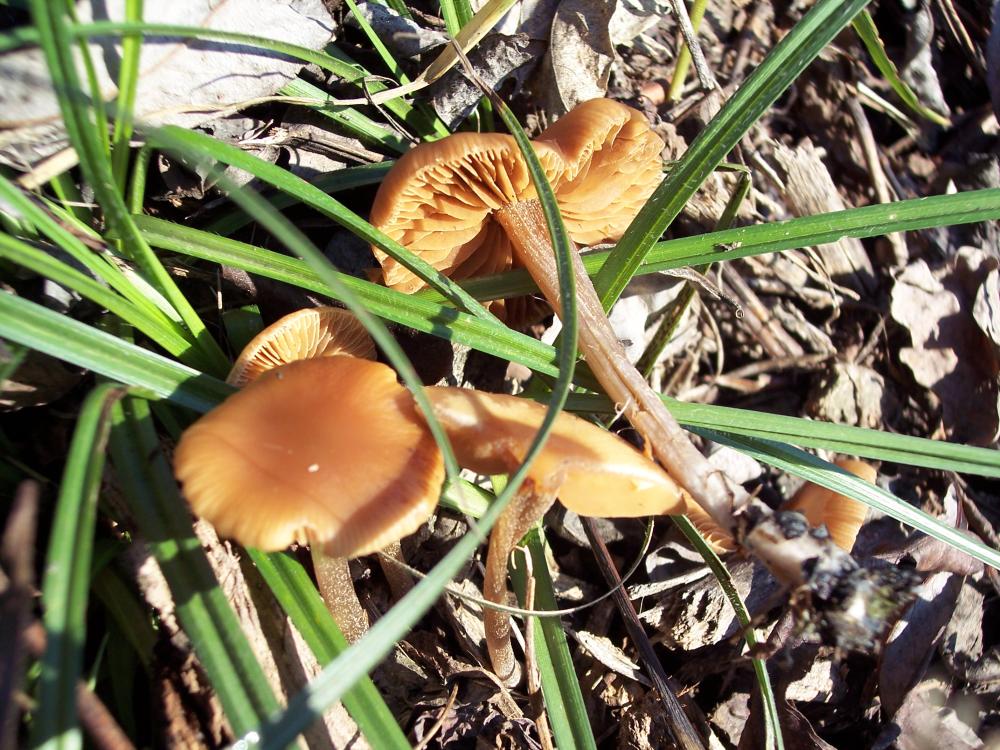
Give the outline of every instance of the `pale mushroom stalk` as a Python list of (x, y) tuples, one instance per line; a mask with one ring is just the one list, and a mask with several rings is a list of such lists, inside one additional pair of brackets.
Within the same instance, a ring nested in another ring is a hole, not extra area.
[[(548, 510), (556, 499), (556, 491), (537, 486), (529, 479), (523, 483), (508, 507), (495, 524), (491, 532), (484, 577), (483, 594), (487, 601), (499, 604), (507, 604), (507, 569), (509, 557), (517, 544)], [(484, 624), (487, 649), (495, 672), (505, 685), (517, 685), (521, 679), (521, 669), (511, 646), (511, 627), (509, 613), (486, 607), (484, 611)]]
[[(579, 321), (579, 346), (589, 367), (608, 395), (624, 412), (629, 421), (644, 438), (655, 456), (673, 477), (682, 485), (722, 528), (732, 529), (733, 493), (697, 449), (657, 395), (628, 359), (624, 348), (612, 329), (591, 281), (578, 255), (571, 253), (576, 285), (577, 316)], [(517, 255), (557, 314), (562, 314), (555, 257), (541, 205), (537, 199), (509, 204), (495, 213), (495, 218), (506, 230)]]
[(413, 587), (414, 583), (413, 578), (406, 568), (406, 561), (399, 541), (394, 541), (383, 548), (378, 555), (378, 561), (395, 600), (401, 600)]
[(328, 610), (349, 643), (354, 643), (366, 633), (369, 626), (369, 618), (357, 595), (350, 572), (347, 558), (328, 556), (322, 552), (322, 545), (310, 542), (310, 549), (319, 592)]

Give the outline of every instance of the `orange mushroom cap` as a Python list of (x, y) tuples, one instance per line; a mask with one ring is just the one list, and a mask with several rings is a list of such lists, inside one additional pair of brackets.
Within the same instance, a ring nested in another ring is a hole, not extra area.
[(210, 521), (221, 535), (266, 551), (282, 550), (294, 542), (320, 544), (328, 556), (351, 557), (376, 551), (412, 532), (428, 518), (436, 505), (444, 475), (442, 456), (415, 407), (410, 393), (397, 383), (394, 371), (379, 363), (342, 355), (294, 362), (265, 373), (193, 424), (182, 436), (174, 456), (175, 472), (195, 513)]
[[(802, 486), (792, 499), (784, 506), (782, 510), (796, 511), (803, 514), (811, 526), (826, 526), (834, 543), (849, 553), (867, 516), (868, 506), (861, 502), (816, 484), (809, 482)], [(877, 476), (876, 470), (866, 462), (852, 459), (840, 459), (835, 462), (837, 466), (874, 485)]]
[[(512, 249), (503, 230), (489, 219), (491, 212), (511, 203), (536, 197), (528, 170), (515, 142), (510, 136), (499, 134), (458, 133), (435, 142), (419, 145), (402, 156), (386, 176), (377, 193), (370, 216), (371, 223), (450, 277), (456, 279), (502, 271), (511, 267)], [(424, 286), (423, 282), (377, 247), (372, 249), (381, 266), (385, 285), (410, 293)]]
[[(557, 492), (560, 501), (571, 510), (585, 516), (634, 517), (682, 512), (684, 505), (682, 491), (664, 471), (620, 438), (578, 417), (565, 413), (559, 415), (547, 442), (530, 467), (529, 476), (537, 484)], [(510, 473), (519, 467), (544, 418), (546, 410), (541, 404), (512, 396), (486, 393), (460, 388), (432, 387), (425, 389), (436, 416), (448, 434), (460, 465), (483, 474)]]
[(535, 141), (536, 147), (549, 146), (560, 158), (549, 157), (549, 163), (560, 168), (547, 170), (568, 232), (577, 243), (589, 245), (618, 240), (662, 179), (661, 153), (665, 143), (650, 127), (643, 114), (621, 103), (608, 99), (594, 99), (582, 103), (543, 132)]
[(283, 317), (257, 334), (245, 347), (234, 364), (227, 378), (229, 384), (241, 387), (253, 381), (264, 372), (296, 360), (342, 354), (365, 359), (374, 359), (376, 355), (375, 345), (367, 331), (351, 312), (337, 307), (317, 307), (299, 310)]

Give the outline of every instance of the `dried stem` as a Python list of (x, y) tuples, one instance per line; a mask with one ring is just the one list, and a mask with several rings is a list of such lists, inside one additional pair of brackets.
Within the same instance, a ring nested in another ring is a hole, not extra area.
[[(711, 467), (642, 376), (628, 360), (624, 348), (615, 335), (591, 282), (578, 256), (573, 254), (579, 324), (579, 345), (589, 367), (610, 397), (644, 438), (657, 459), (723, 529), (733, 529), (732, 509), (743, 496), (737, 497), (718, 472)], [(558, 279), (554, 256), (540, 203), (535, 200), (510, 204), (493, 215), (506, 230), (518, 256), (546, 298), (560, 315)]]
[[(795, 513), (776, 513), (738, 487), (730, 488), (721, 474), (711, 467), (642, 376), (628, 360), (609, 323), (592, 284), (577, 255), (573, 254), (579, 325), (579, 346), (592, 372), (635, 429), (642, 435), (655, 457), (712, 519), (766, 566), (782, 585), (799, 590), (797, 597), (810, 602), (830, 626), (830, 640), (845, 648), (870, 649), (885, 623), (886, 614), (900, 605), (914, 578), (896, 570), (864, 569), (848, 554), (838, 548), (824, 532), (811, 532), (802, 515)], [(511, 204), (493, 215), (507, 231), (517, 255), (556, 312), (561, 314), (555, 257), (540, 204), (535, 200)]]
[[(552, 505), (555, 499), (555, 491), (549, 488), (540, 488), (530, 480), (526, 480), (492, 529), (485, 570), (483, 594), (486, 601), (506, 605), (508, 596), (507, 577), (508, 559), (516, 544)], [(484, 621), (487, 649), (495, 672), (500, 680), (509, 687), (517, 686), (521, 679), (521, 669), (513, 652), (510, 639), (510, 617), (508, 613), (486, 607), (484, 611)]]

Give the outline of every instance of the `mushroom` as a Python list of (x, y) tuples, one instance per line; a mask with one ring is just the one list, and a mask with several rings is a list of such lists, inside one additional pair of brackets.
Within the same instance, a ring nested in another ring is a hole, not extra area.
[[(868, 513), (868, 506), (864, 503), (808, 481), (782, 509), (802, 513), (812, 527), (825, 525), (834, 543), (845, 551), (850, 552)], [(852, 459), (840, 459), (835, 462), (838, 467), (874, 485), (878, 473), (872, 466), (863, 461)]]
[[(548, 235), (526, 164), (513, 138), (502, 134), (459, 133), (438, 141), (417, 146), (401, 157), (380, 186), (371, 211), (371, 223), (454, 279), (500, 272), (523, 264), (523, 258), (515, 251), (540, 232), (543, 239)], [(576, 242), (591, 244), (617, 239), (659, 182), (661, 175), (659, 156), (664, 142), (650, 130), (641, 114), (612, 100), (596, 99), (581, 104), (536, 139), (536, 151), (553, 186), (569, 232)], [(426, 286), (422, 280), (374, 245), (385, 285), (410, 293)]]
[[(381, 230), (453, 277), (509, 268), (514, 257), (530, 274), (552, 307), (561, 315), (557, 269), (546, 223), (525, 163), (512, 137), (496, 134), (460, 133), (433, 143), (417, 146), (397, 161), (377, 192), (370, 219)], [(660, 180), (662, 142), (639, 113), (619, 103), (601, 99), (582, 103), (535, 140), (535, 149), (560, 204), (567, 214), (567, 229), (578, 242), (616, 241)], [(738, 494), (708, 463), (625, 355), (579, 258), (574, 254), (580, 350), (603, 388), (646, 441), (654, 455), (721, 527), (728, 529), (733, 525), (732, 509)], [(417, 290), (423, 283), (378, 249), (372, 248), (382, 264), (384, 283), (405, 291)]]
[[(265, 551), (280, 551), (295, 542), (310, 545), (314, 553), (345, 561), (337, 564), (321, 557), (317, 571), (328, 607), (335, 609), (355, 596), (346, 572), (346, 559), (374, 552), (412, 532), (434, 511), (444, 477), (443, 460), (408, 391), (397, 383), (394, 371), (379, 362), (337, 355), (295, 361), (265, 372), (192, 425), (183, 434), (174, 455), (174, 470), (195, 513), (211, 522), (221, 535)], [(357, 610), (334, 616), (350, 641), (359, 638), (367, 624), (358, 618)]]
[(257, 334), (244, 348), (227, 377), (227, 383), (241, 387), (251, 382), (264, 372), (296, 360), (341, 354), (367, 359), (376, 359), (375, 345), (367, 331), (351, 312), (337, 307), (316, 307), (298, 310), (283, 317)]
[[(559, 415), (543, 449), (531, 465), (525, 481), (491, 532), (484, 582), (484, 598), (493, 603), (507, 602), (507, 560), (516, 543), (544, 514), (558, 496), (564, 506), (583, 516), (633, 517), (681, 512), (687, 503), (683, 492), (661, 468), (616, 436), (580, 418), (566, 413)], [(515, 471), (521, 464), (545, 416), (545, 406), (520, 398), (449, 387), (433, 387), (425, 389), (435, 416), (449, 436), (459, 465), (482, 474), (506, 474)], [(489, 608), (484, 613), (487, 649), (497, 676), (511, 687), (520, 681), (520, 669), (510, 644), (510, 622), (508, 614)]]

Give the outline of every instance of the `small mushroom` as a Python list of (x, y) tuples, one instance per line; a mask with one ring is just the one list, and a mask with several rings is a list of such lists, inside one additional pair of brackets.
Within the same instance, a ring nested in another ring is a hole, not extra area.
[[(507, 602), (507, 559), (519, 539), (538, 521), (558, 496), (564, 506), (583, 516), (634, 517), (682, 512), (686, 502), (682, 490), (659, 467), (621, 439), (591, 423), (569, 414), (560, 414), (543, 449), (532, 464), (522, 487), (491, 531), (484, 583), (484, 598), (495, 603)], [(546, 407), (520, 398), (449, 387), (426, 388), (435, 415), (448, 435), (460, 465), (482, 474), (508, 474), (519, 468), (544, 418)], [(490, 609), (484, 613), (487, 648), (496, 673), (508, 686), (520, 682), (520, 670), (510, 644), (510, 623), (508, 614)]]
[[(297, 541), (328, 557), (345, 559), (375, 552), (415, 531), (434, 511), (444, 476), (442, 457), (408, 391), (397, 383), (394, 371), (380, 363), (340, 355), (291, 362), (265, 373), (190, 426), (182, 436), (174, 455), (174, 470), (195, 513), (211, 522), (222, 536), (265, 551), (280, 551)], [(340, 622), (348, 639), (359, 637), (355, 615)], [(326, 603), (335, 607), (342, 598), (336, 595)], [(343, 583), (330, 585), (343, 594)]]
[[(782, 509), (796, 511), (803, 514), (811, 526), (816, 527), (825, 525), (834, 543), (845, 551), (850, 552), (868, 513), (868, 506), (864, 503), (808, 481)], [(864, 461), (852, 459), (840, 459), (835, 462), (838, 467), (874, 485), (877, 476), (876, 470)]]
[(253, 381), (262, 373), (292, 361), (340, 354), (367, 359), (375, 359), (376, 353), (374, 343), (369, 334), (353, 314), (346, 310), (334, 307), (317, 307), (299, 310), (283, 317), (257, 334), (242, 351), (227, 377), (227, 383), (241, 387)]

